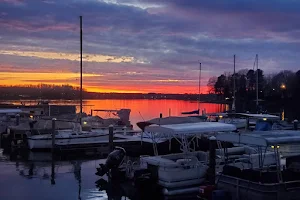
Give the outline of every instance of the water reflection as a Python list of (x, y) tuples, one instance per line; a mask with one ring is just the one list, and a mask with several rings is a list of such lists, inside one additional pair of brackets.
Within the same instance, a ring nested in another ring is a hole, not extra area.
[[(103, 109), (103, 110), (127, 108), (131, 109), (130, 120), (134, 126), (134, 128), (138, 128), (136, 125), (137, 122), (159, 117), (161, 112), (163, 117), (172, 116), (181, 116), (181, 112), (190, 111), (198, 109), (198, 101), (168, 100), (147, 100), (149, 99), (132, 100), (120, 99), (122, 100), (112, 99), (108, 99), (106, 100), (84, 100), (83, 105), (83, 111), (90, 115), (91, 109)], [(200, 106), (200, 111), (205, 109), (206, 113), (222, 112), (229, 109), (227, 104), (201, 103)], [(51, 100), (51, 103), (56, 104), (70, 105), (79, 104), (78, 101)], [(95, 112), (94, 114), (104, 118), (112, 117), (108, 114), (110, 113), (103, 112)], [(38, 102), (36, 101), (32, 101), (28, 102), (24, 101), (24, 102), (33, 104)], [(11, 103), (20, 103), (15, 101), (11, 101)], [(79, 110), (79, 106), (77, 106), (77, 113)]]
[[(95, 174), (96, 168), (95, 170), (97, 164), (104, 162), (103, 159), (91, 160), (59, 160), (51, 159), (52, 157), (51, 153), (40, 153), (30, 152), (30, 155), (24, 157), (14, 154), (10, 155), (0, 154), (0, 174), (1, 178), (0, 183), (1, 190), (0, 191), (0, 199), (34, 199), (32, 200), (44, 199), (48, 200), (53, 199), (78, 199), (80, 200), (89, 199), (106, 200), (107, 196), (104, 191), (100, 191), (96, 190), (95, 182), (98, 178)], [(15, 190), (19, 192), (13, 193), (11, 191), (11, 187), (13, 185)]]

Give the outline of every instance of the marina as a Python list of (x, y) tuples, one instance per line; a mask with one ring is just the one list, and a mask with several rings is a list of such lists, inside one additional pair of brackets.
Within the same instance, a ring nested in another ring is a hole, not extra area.
[(0, 200), (161, 200), (300, 200), (300, 103), (299, 36), (299, 17), (300, 3), (295, 1), (231, 1), (226, 2), (195, 0), (184, 1), (126, 0), (33, 1), (5, 0), (0, 2), (1, 11), (0, 88)]
[[(131, 125), (119, 126), (117, 120), (109, 120), (116, 125), (99, 125), (99, 117), (85, 116), (81, 127), (76, 120), (58, 120), (62, 117), (44, 119), (35, 117), (36, 122), (32, 128), (29, 124), (32, 114), (19, 119), (15, 117), (10, 119), (14, 125), (9, 124), (9, 134), (18, 133), (23, 133), (23, 139), (18, 137), (15, 144), (9, 148), (5, 141), (8, 137), (7, 131), (2, 133), (2, 146), (4, 150), (1, 154), (0, 168), (4, 168), (3, 173), (8, 171), (7, 165), (21, 166), (28, 170), (23, 170), (15, 175), (45, 182), (48, 180), (49, 186), (59, 184), (59, 180), (63, 181), (73, 173), (75, 178), (73, 185), (78, 188), (78, 195), (82, 199), (90, 198), (84, 194), (96, 199), (109, 199), (111, 195), (126, 196), (130, 199), (149, 199), (153, 198), (164, 199), (195, 199), (202, 195), (201, 188), (208, 191), (211, 185), (215, 185), (211, 192), (231, 191), (231, 195), (236, 195), (224, 184), (234, 181), (235, 177), (230, 177), (231, 166), (241, 169), (263, 169), (268, 166), (272, 170), (278, 163), (277, 159), (278, 155), (282, 161), (279, 168), (286, 167), (286, 163), (291, 166), (291, 156), (296, 157), (300, 155), (300, 146), (294, 138), (298, 134), (293, 123), (289, 125), (290, 132), (272, 125), (262, 127), (261, 123), (269, 123), (280, 122), (280, 118), (276, 115), (240, 113), (233, 115), (218, 109), (218, 112), (206, 115), (174, 116), (154, 118), (147, 121), (133, 121), (139, 129), (131, 129)], [(279, 143), (267, 145), (269, 150), (264, 150), (256, 147), (259, 140), (255, 139), (253, 144), (247, 137), (259, 138), (261, 135), (287, 135), (284, 139), (285, 144)], [(230, 118), (239, 120), (245, 124), (241, 127), (236, 126)], [(68, 171), (59, 172), (62, 164), (68, 166)], [(115, 161), (114, 156), (123, 159), (116, 164), (108, 164)], [(23, 110), (5, 110), (17, 112), (15, 116), (21, 114)], [(88, 180), (93, 180), (94, 184), (89, 183), (81, 187)], [(215, 144), (211, 142), (210, 137), (216, 137)], [(133, 122), (128, 114), (125, 121)], [(254, 128), (246, 124), (252, 121)], [(216, 158), (211, 158), (213, 150)], [(280, 146), (277, 153), (273, 150)], [(123, 149), (118, 157), (119, 148)], [(247, 182), (240, 181), (241, 186)], [(86, 181), (80, 181), (90, 176)], [(66, 200), (72, 197), (66, 195)], [(146, 187), (153, 189), (142, 190)], [(82, 177), (78, 179), (78, 172)], [(44, 141), (36, 144), (36, 141)], [(233, 139), (229, 139), (232, 134)], [(250, 187), (258, 187), (254, 185)]]

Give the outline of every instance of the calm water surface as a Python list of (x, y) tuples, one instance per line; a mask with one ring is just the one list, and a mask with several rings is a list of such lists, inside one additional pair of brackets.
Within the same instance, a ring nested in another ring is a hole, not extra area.
[[(113, 199), (103, 186), (100, 190), (95, 183), (100, 178), (94, 174), (99, 163), (104, 162), (104, 159), (90, 160), (60, 161), (55, 161), (54, 166), (51, 160), (51, 156), (46, 153), (32, 153), (25, 159), (21, 157), (3, 154), (0, 148), (0, 200), (21, 200), (25, 199), (38, 200), (42, 199), (45, 200), (72, 200), (77, 199), (86, 200), (125, 199), (124, 195), (117, 194)], [(196, 110), (199, 107), (197, 102), (170, 100), (88, 100), (84, 102), (83, 111), (89, 113), (91, 109), (113, 109), (130, 108), (131, 112), (130, 119), (135, 128), (138, 121), (148, 120), (159, 116), (161, 112), (165, 116), (180, 116), (180, 112)], [(222, 112), (227, 108), (226, 105), (206, 103), (201, 103), (200, 110), (206, 109), (206, 113), (215, 112)], [(55, 101), (52, 103), (67, 104), (74, 104), (79, 102), (69, 101)], [(93, 113), (103, 117), (110, 117), (109, 113), (100, 113)], [(108, 178), (104, 177), (103, 184)]]
[[(105, 160), (87, 160), (65, 161), (55, 162), (53, 168), (51, 161), (45, 161), (50, 156), (44, 155), (34, 155), (41, 158), (36, 158), (31, 155), (26, 162), (20, 158), (13, 158), (10, 156), (4, 155), (1, 151), (0, 156), (0, 199), (7, 200), (15, 200), (28, 199), (37, 200), (41, 199), (50, 200), (55, 199), (57, 200), (62, 199), (66, 200), (77, 199), (101, 200), (108, 199), (106, 191), (100, 191), (95, 185), (95, 181), (99, 178), (94, 174), (96, 166)], [(53, 174), (55, 178), (51, 178)]]
[[(198, 109), (198, 101), (167, 100), (112, 100), (108, 100), (85, 100), (83, 103), (83, 112), (90, 114), (91, 109), (101, 109), (106, 110), (113, 109), (119, 109), (126, 108), (131, 109), (130, 119), (135, 128), (137, 128), (136, 123), (140, 121), (148, 120), (159, 117), (162, 112), (163, 117), (172, 116), (182, 116), (180, 112), (192, 111)], [(200, 103), (200, 110), (206, 110), (206, 113), (222, 112), (228, 109), (228, 105), (224, 104), (204, 103)], [(60, 104), (79, 105), (78, 101), (54, 100), (49, 103)], [(93, 115), (98, 115), (105, 118), (114, 116), (111, 113), (103, 112), (93, 112)], [(21, 101), (27, 104), (36, 104), (38, 101)], [(21, 102), (20, 101), (10, 101), (17, 104)], [(77, 112), (79, 112), (79, 106), (77, 106)]]

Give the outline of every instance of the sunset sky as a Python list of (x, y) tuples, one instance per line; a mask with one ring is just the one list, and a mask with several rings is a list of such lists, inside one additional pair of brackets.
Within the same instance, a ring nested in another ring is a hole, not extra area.
[(39, 84), (79, 84), (79, 47), (79, 16), (83, 15), (83, 45), (84, 59), (83, 66), (84, 76), (83, 80), (84, 86), (88, 91), (107, 92), (141, 92), (186, 93), (198, 93), (199, 60), (202, 64), (202, 93), (206, 92), (206, 85), (209, 77), (233, 71), (233, 55), (236, 54), (236, 66), (237, 70), (253, 68), (255, 54), (259, 54), (259, 66), (267, 75), (284, 69), (296, 71), (300, 69), (300, 1), (292, 0), (228, 0), (224, 1), (198, 0), (26, 0), (1, 0), (0, 5), (0, 85)]

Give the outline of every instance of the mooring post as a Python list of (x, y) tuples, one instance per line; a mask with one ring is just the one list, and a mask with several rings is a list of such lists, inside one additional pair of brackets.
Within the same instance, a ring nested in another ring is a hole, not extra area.
[(52, 154), (54, 152), (55, 144), (55, 130), (56, 118), (52, 118)]
[(219, 121), (219, 117), (217, 115), (216, 120), (217, 123)]
[(208, 180), (211, 185), (214, 185), (215, 183), (215, 173), (216, 169), (215, 171), (216, 161), (216, 137), (212, 136), (209, 139), (209, 163), (208, 176)]
[(160, 113), (159, 122), (159, 126), (162, 124), (160, 124), (162, 117), (162, 113)]
[(52, 153), (51, 171), (51, 185), (55, 185), (55, 163), (54, 156)]
[(51, 148), (52, 152), (52, 156), (51, 169), (51, 184), (54, 185), (55, 185), (55, 160), (54, 156), (55, 140), (55, 134), (56, 122), (56, 118), (52, 118), (52, 150)]
[(16, 116), (16, 125), (17, 127), (20, 123), (20, 115), (18, 113)]
[(127, 135), (127, 126), (124, 126), (123, 129), (124, 130), (123, 134), (126, 135)]
[(298, 120), (296, 118), (293, 122), (294, 128), (294, 130), (298, 130)]
[(112, 152), (114, 148), (113, 139), (114, 129), (113, 125), (110, 125), (109, 128), (109, 151)]
[(246, 120), (246, 124), (245, 129), (248, 130), (249, 128), (249, 117), (247, 117)]
[(90, 115), (93, 116), (93, 109), (91, 109)]

